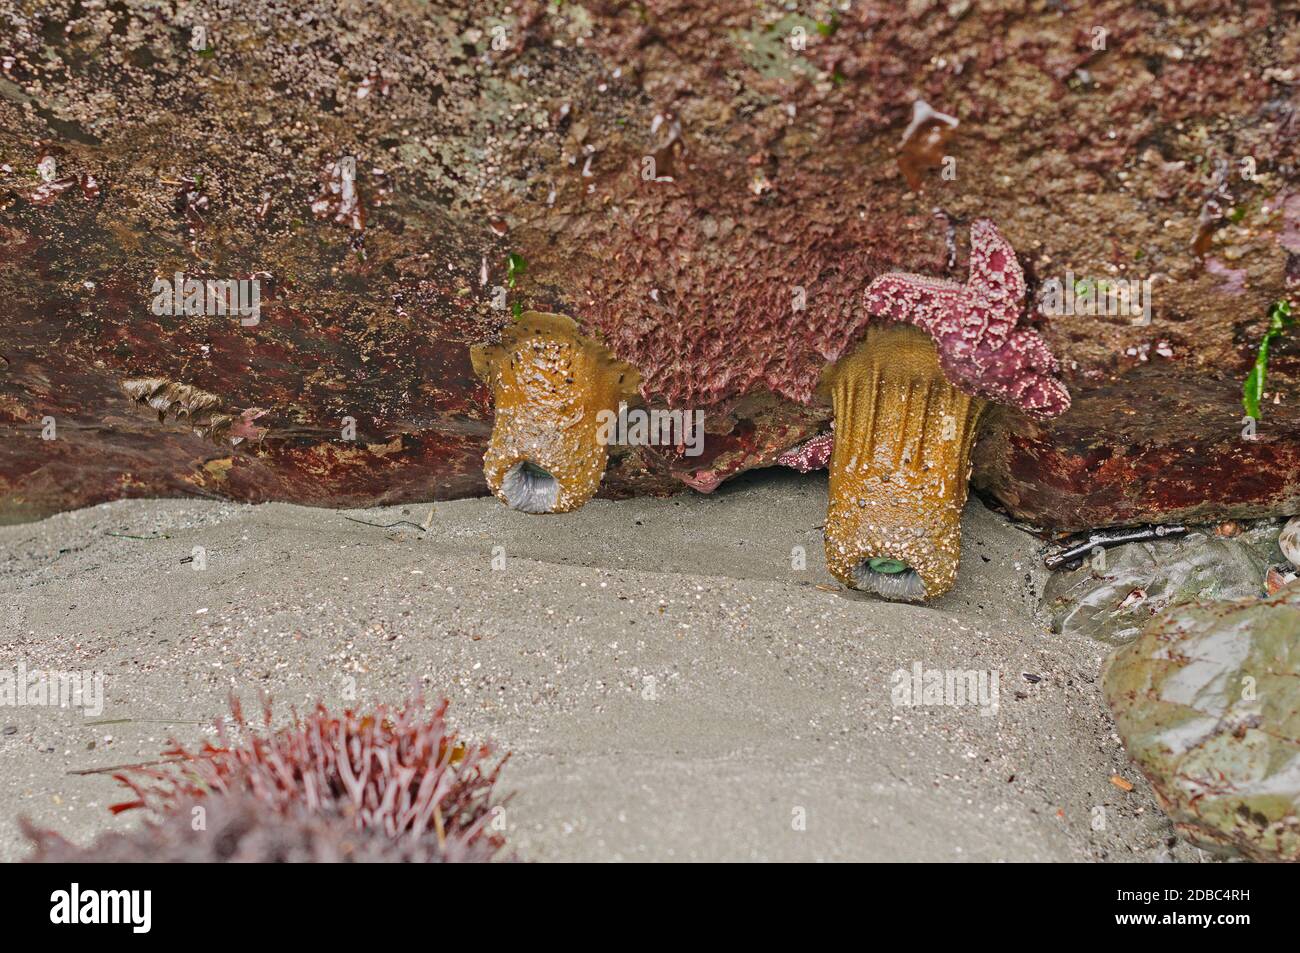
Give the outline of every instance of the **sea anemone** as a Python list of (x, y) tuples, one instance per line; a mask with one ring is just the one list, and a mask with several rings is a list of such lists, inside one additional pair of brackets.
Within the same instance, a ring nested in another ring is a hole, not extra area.
[(600, 412), (615, 413), (621, 401), (635, 394), (639, 379), (635, 369), (613, 357), (600, 343), (579, 333), (576, 323), (565, 315), (526, 312), (503, 330), (499, 344), (472, 349), (473, 368), (491, 385), (496, 419), (484, 461), (484, 473), (490, 489), (511, 508), (528, 513), (558, 513), (578, 509), (595, 494), (604, 475), (609, 451), (600, 438)]
[[(965, 284), (911, 274), (889, 273), (874, 279), (866, 291), (866, 307), (874, 319), (856, 349), (827, 368), (820, 385), (833, 404), (835, 427), (830, 459), (830, 500), (825, 532), (827, 566), (844, 584), (894, 599), (922, 602), (950, 590), (955, 582), (960, 552), (960, 516), (967, 494), (971, 448), (987, 402), (1009, 405), (1040, 419), (1063, 413), (1069, 406), (1069, 393), (1055, 377), (1057, 364), (1040, 335), (1017, 325), (1023, 312), (1025, 281), (1013, 249), (990, 221), (980, 220), (971, 229), (970, 277)], [(824, 444), (794, 450), (786, 459), (805, 469), (827, 448)]]
[(490, 745), (467, 746), (445, 727), (446, 700), (430, 714), (418, 697), (397, 710), (380, 705), (365, 715), (348, 710), (336, 717), (322, 705), (285, 728), (271, 732), (271, 707), (266, 702), (262, 728), (247, 725), (237, 699), (230, 704), (242, 741), (232, 743), (224, 725), (218, 725), (218, 741), (194, 752), (172, 741), (160, 764), (132, 766), (113, 776), (134, 794), (132, 799), (109, 807), (114, 814), (141, 808), (150, 814), (140, 831), (108, 834), (81, 850), (57, 834), (22, 824), (35, 846), (34, 861), (203, 860), (209, 861), (390, 860), (414, 862), (487, 861), (496, 858), (505, 842), (494, 822), (505, 802), (493, 798), (498, 775), (508, 755), (494, 762)]

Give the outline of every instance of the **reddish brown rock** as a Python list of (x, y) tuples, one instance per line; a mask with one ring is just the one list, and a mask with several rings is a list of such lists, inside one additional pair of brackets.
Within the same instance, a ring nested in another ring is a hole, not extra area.
[[(862, 294), (876, 275), (899, 269), (958, 281), (967, 273), (966, 226), (989, 217), (1017, 250), (1034, 298), (1048, 278), (1155, 278), (1151, 324), (1076, 315), (1039, 320), (1075, 405), (1053, 424), (997, 415), (975, 453), (974, 486), (1026, 520), (1055, 527), (1294, 511), (1300, 419), (1288, 409), (1300, 372), (1293, 339), (1275, 345), (1257, 441), (1240, 440), (1240, 390), (1272, 305), (1300, 276), (1300, 184), (1296, 184), (1300, 27), (1273, 4), (1200, 1), (1169, 14), (1117, 0), (1090, 5), (1086, 16), (1061, 4), (866, 5), (821, 21), (736, 0), (546, 5), (522, 0), (501, 16), (464, 1), (306, 17), (294, 0), (197, 4), (184, 23), (135, 0), (95, 9), (71, 0), (30, 7), (0, 0), (0, 327), (0, 519), (24, 518), (122, 496), (199, 495), (340, 505), (444, 498), (485, 492), (480, 461), (493, 422), (489, 394), (470, 366), (468, 347), (492, 340), (513, 307), (567, 314), (641, 372), (647, 401), (705, 410), (705, 456), (688, 459), (665, 447), (614, 453), (601, 492), (610, 495), (712, 487), (823, 430), (831, 412), (813, 391), (819, 370), (858, 340), (868, 321)], [(262, 277), (261, 321), (151, 313), (153, 280), (177, 272), (207, 278)], [(137, 403), (124, 385), (154, 378), (214, 395), (198, 422)], [(907, 152), (919, 189), (906, 182), (898, 154), (918, 99), (958, 121), (928, 153)], [(511, 252), (527, 260), (527, 271), (506, 280)], [(199, 19), (208, 27), (208, 46), (190, 43)]]
[(1300, 512), (1300, 407), (1268, 406), (1251, 439), (1240, 403), (1241, 381), (1220, 376), (1193, 377), (1178, 367), (1147, 364), (1083, 392), (1066, 416), (1046, 423), (1019, 422), (1014, 426), (994, 426), (978, 451), (973, 480), (1019, 518), (1032, 524), (1065, 530), (1154, 521), (1192, 523)]

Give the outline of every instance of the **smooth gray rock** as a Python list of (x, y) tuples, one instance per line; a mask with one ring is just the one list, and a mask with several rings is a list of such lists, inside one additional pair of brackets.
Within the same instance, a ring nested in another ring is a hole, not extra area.
[(1102, 684), (1119, 732), (1131, 756), (1150, 781), (1158, 800), (1181, 834), (1203, 849), (1252, 860), (1300, 861), (1300, 583), (1294, 583), (1269, 598), (1224, 602), (1184, 604), (1151, 623), (1137, 640), (1114, 653), (1107, 666)]

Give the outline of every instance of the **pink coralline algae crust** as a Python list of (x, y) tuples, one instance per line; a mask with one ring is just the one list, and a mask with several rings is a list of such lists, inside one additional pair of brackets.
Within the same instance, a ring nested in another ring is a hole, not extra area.
[(911, 324), (927, 332), (935, 341), (944, 373), (955, 386), (973, 395), (1014, 407), (1039, 420), (1060, 416), (1071, 406), (1068, 390), (1056, 376), (1059, 368), (1045, 341), (1036, 331), (1016, 326), (1024, 311), (1025, 279), (1012, 246), (989, 220), (978, 220), (971, 227), (970, 275), (966, 284), (912, 274), (891, 273), (875, 278), (866, 291), (866, 307), (873, 316)]

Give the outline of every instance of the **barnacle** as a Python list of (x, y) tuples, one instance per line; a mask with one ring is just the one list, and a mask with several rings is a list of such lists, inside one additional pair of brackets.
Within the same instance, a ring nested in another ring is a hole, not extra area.
[(185, 383), (155, 377), (128, 379), (121, 384), (124, 393), (133, 400), (156, 411), (161, 424), (170, 415), (177, 420), (184, 418), (190, 423), (196, 435), (221, 443), (236, 445), (248, 438), (259, 439), (266, 433), (266, 429), (253, 423), (267, 412), (259, 408), (249, 408), (239, 413), (223, 410), (221, 397)]

